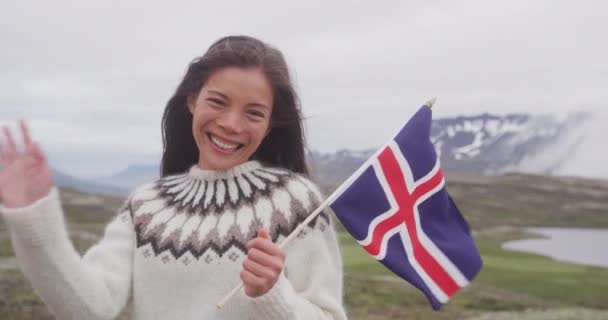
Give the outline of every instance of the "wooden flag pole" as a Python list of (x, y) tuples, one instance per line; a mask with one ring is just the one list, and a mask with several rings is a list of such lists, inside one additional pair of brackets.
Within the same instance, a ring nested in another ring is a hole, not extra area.
[[(375, 158), (376, 154), (375, 155), (366, 160), (361, 166), (332, 193), (319, 207), (302, 222), (279, 244), (279, 248), (283, 249), (297, 234), (327, 207), (328, 203), (332, 202), (337, 195), (341, 194), (343, 188), (351, 183), (354, 179), (358, 177), (363, 170), (369, 166), (371, 159)], [(242, 280), (239, 285), (234, 288), (216, 305), (219, 310), (244, 286)], [(431, 109), (437, 98), (433, 98), (424, 104)], [(381, 147), (376, 153), (382, 150)]]

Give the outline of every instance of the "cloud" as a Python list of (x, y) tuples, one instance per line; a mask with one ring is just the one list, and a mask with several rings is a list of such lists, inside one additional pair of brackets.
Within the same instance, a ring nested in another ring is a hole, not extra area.
[(605, 163), (608, 163), (608, 150), (602, 147), (605, 145), (605, 129), (608, 122), (608, 112), (603, 110), (595, 110), (592, 118), (587, 121), (578, 134), (580, 137), (579, 142), (556, 172), (558, 174), (565, 175), (584, 176), (594, 178), (608, 178), (608, 168)]
[(608, 62), (608, 45), (602, 39), (608, 23), (604, 17), (608, 3), (597, 1), (562, 2), (538, 1), (489, 2), (485, 1), (390, 1), (380, 4), (367, 1), (314, 1), (296, 3), (156, 2), (142, 1), (54, 2), (10, 1), (0, 5), (0, 42), (3, 48), (0, 52), (0, 122), (6, 123), (23, 117), (30, 119), (41, 140), (56, 150), (91, 150), (99, 153), (114, 150), (140, 150), (145, 155), (160, 149), (160, 120), (164, 106), (192, 58), (203, 53), (214, 40), (228, 34), (249, 34), (270, 42), (283, 51), (292, 69), (303, 103), (311, 148), (326, 151), (344, 147), (362, 149), (380, 144), (414, 112), (420, 104), (432, 97), (439, 97), (436, 114), (441, 117), (486, 112), (503, 114), (515, 112), (560, 114), (584, 105), (596, 105), (608, 100)]

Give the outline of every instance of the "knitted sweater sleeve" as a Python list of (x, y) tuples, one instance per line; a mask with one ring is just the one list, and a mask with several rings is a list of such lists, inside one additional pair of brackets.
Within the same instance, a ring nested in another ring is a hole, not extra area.
[[(247, 298), (253, 309), (250, 316), (255, 319), (331, 319), (338, 320), (347, 319), (342, 301), (343, 293), (343, 286), (342, 261), (332, 217), (322, 213), (323, 217), (317, 217), (315, 222), (307, 227), (284, 248), (287, 257), (284, 269), (279, 278), (271, 290), (264, 295), (256, 298)], [(304, 180), (316, 195), (318, 200), (321, 198), (319, 191), (310, 181)], [(318, 207), (320, 201), (315, 201)]]
[(41, 298), (57, 319), (114, 319), (125, 306), (131, 291), (134, 237), (129, 206), (123, 206), (112, 222), (106, 227), (105, 234), (101, 241), (92, 247), (81, 257), (75, 249), (68, 236), (57, 188), (55, 186), (47, 196), (26, 207), (20, 208), (7, 208), (0, 205), (0, 210), (8, 226), (17, 258), (23, 272)]

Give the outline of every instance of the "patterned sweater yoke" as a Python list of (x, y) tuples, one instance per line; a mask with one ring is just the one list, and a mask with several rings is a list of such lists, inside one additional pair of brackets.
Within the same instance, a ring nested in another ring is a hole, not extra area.
[[(168, 250), (176, 260), (186, 255), (196, 259), (214, 254), (221, 258), (232, 248), (238, 248), (243, 254), (247, 254), (246, 243), (257, 235), (259, 229), (267, 230), (274, 242), (289, 235), (321, 202), (321, 196), (314, 185), (308, 179), (285, 170), (262, 167), (260, 163), (251, 161), (226, 172), (206, 171), (192, 165), (188, 173), (163, 178), (137, 192), (129, 203), (137, 238), (137, 247), (147, 247), (157, 256)], [(308, 227), (326, 229), (330, 223), (329, 217), (322, 212)]]

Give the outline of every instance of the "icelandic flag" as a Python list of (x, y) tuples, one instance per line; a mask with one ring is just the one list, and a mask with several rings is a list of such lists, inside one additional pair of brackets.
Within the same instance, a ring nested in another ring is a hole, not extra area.
[(328, 200), (328, 206), (337, 216), (345, 227), (366, 251), (396, 274), (422, 291), (430, 301), (433, 309), (438, 310), (461, 288), (467, 285), (481, 269), (482, 259), (472, 239), (468, 226), (447, 191), (444, 176), (430, 136), (432, 115), (430, 107), (431, 103), (422, 106), (390, 142), (382, 148), (349, 178)]

